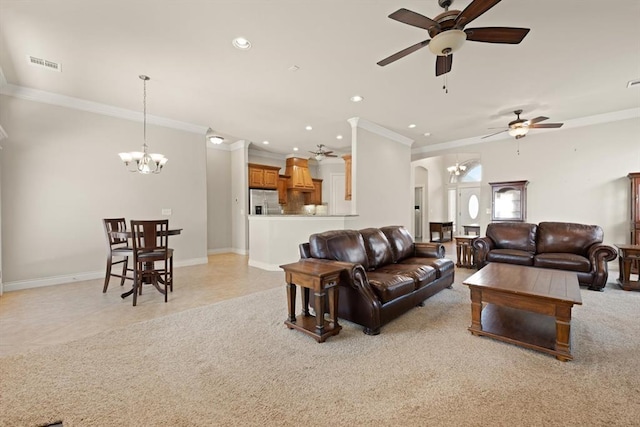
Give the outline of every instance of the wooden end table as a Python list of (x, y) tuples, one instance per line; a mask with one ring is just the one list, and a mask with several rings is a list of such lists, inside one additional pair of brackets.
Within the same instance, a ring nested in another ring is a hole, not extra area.
[[(618, 285), (624, 290), (628, 291), (633, 290), (640, 290), (640, 245), (620, 244), (614, 244), (618, 248), (619, 264), (619, 277), (617, 280)], [(637, 276), (637, 280), (633, 281), (631, 278), (632, 268), (634, 265)]]
[(582, 304), (579, 285), (576, 273), (562, 270), (546, 269), (499, 263), (490, 263), (462, 283), (470, 287), (472, 322), (468, 330), (474, 335), (486, 336), (520, 346), (554, 355), (558, 360), (565, 361), (572, 360), (570, 340), (571, 311), (574, 304)]
[[(310, 335), (320, 343), (324, 342), (330, 336), (337, 335), (342, 328), (338, 323), (337, 312), (339, 294), (337, 289), (340, 273), (345, 269), (342, 267), (310, 260), (301, 260), (297, 262), (279, 266), (284, 270), (287, 287), (288, 309), (288, 317), (284, 323), (290, 329), (296, 329)], [(302, 315), (296, 316), (296, 284), (303, 289)], [(309, 290), (314, 291), (314, 306), (315, 316), (310, 315), (309, 308)], [(328, 320), (324, 320), (325, 299), (328, 295), (329, 315)]]
[(474, 268), (474, 253), (472, 243), (479, 237), (474, 235), (461, 235), (459, 236), (455, 236), (456, 245), (457, 261), (456, 266), (464, 268)]
[[(445, 242), (453, 240), (453, 221), (447, 222), (429, 222), (430, 232), (430, 242)], [(433, 237), (434, 233), (438, 233), (439, 240), (435, 240)]]

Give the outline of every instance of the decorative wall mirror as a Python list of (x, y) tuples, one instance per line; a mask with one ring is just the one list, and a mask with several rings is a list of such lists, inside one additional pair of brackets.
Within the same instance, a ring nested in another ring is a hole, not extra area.
[(509, 181), (507, 182), (497, 182), (489, 183), (492, 189), (492, 221), (495, 222), (526, 222), (526, 188), (529, 181)]

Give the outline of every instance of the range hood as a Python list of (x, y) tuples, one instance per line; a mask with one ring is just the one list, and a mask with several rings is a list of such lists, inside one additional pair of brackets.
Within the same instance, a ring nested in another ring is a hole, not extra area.
[(308, 159), (292, 157), (286, 159), (285, 175), (289, 176), (287, 187), (289, 189), (307, 192), (314, 191), (314, 186), (308, 166)]

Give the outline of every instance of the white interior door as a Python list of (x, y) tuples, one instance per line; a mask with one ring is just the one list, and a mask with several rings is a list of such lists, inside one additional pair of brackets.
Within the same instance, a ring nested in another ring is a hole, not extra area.
[(463, 225), (478, 225), (480, 221), (479, 214), (480, 187), (459, 187), (458, 190), (457, 211), (458, 227), (457, 227), (459, 235), (464, 233)]

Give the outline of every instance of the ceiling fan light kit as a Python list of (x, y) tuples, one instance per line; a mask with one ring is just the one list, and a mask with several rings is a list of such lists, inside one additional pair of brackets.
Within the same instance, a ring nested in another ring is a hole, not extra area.
[(451, 54), (461, 48), (467, 37), (466, 33), (461, 30), (449, 30), (438, 34), (432, 38), (428, 46), (430, 50), (433, 54), (438, 56)]
[(319, 148), (315, 151), (309, 151), (313, 156), (311, 157), (315, 159), (315, 160), (319, 162), (323, 160), (328, 157), (338, 157), (337, 155), (333, 154), (333, 151), (327, 150), (326, 149), (324, 144), (320, 144), (316, 146)]

